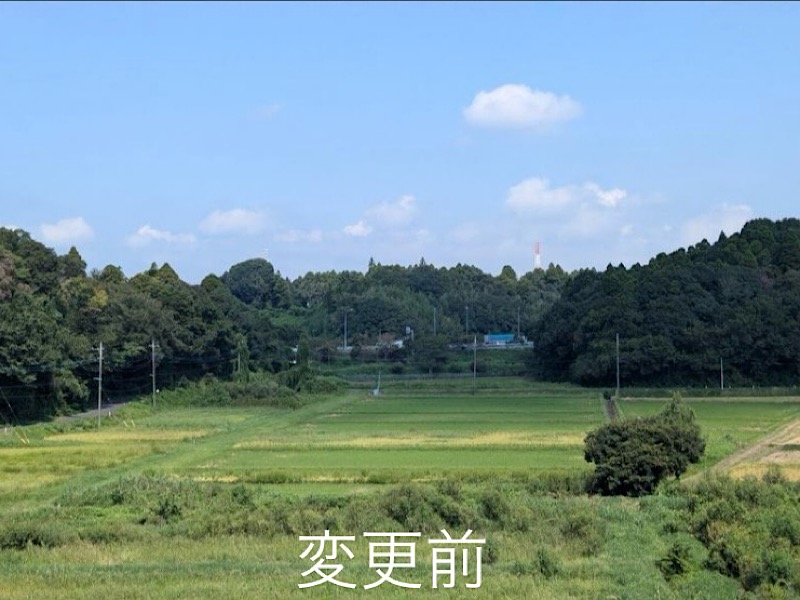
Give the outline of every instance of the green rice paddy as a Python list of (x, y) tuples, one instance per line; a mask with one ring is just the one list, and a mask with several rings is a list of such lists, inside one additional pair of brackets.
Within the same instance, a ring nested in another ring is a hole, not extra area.
[[(510, 525), (486, 533), (497, 556), (485, 567), (483, 587), (468, 593), (475, 598), (628, 598), (735, 597), (737, 587), (721, 576), (703, 573), (670, 584), (664, 581), (652, 563), (664, 549), (659, 514), (642, 510), (637, 500), (580, 496), (527, 495), (537, 478), (583, 475), (592, 467), (583, 461), (583, 437), (606, 420), (600, 392), (567, 386), (537, 385), (522, 379), (479, 380), (474, 393), (467, 381), (385, 385), (382, 396), (373, 397), (366, 388), (318, 399), (298, 409), (252, 408), (175, 408), (132, 405), (105, 419), (99, 431), (90, 421), (24, 427), (25, 443), (10, 431), (0, 436), (0, 516), (5, 527), (39, 532), (19, 547), (0, 548), (0, 599), (176, 598), (352, 598), (370, 595), (383, 598), (464, 597), (464, 588), (405, 590), (387, 585), (372, 591), (325, 587), (298, 589), (303, 565), (297, 531), (318, 535), (325, 527), (352, 527), (370, 512), (365, 502), (363, 515), (346, 507), (354, 496), (369, 498), (410, 484), (455, 491), (451, 497), (484, 498), (474, 514), (486, 514), (486, 503), (499, 502)], [(693, 472), (701, 470), (800, 415), (798, 397), (691, 401), (708, 442), (706, 458)], [(291, 532), (269, 530), (264, 506), (283, 497)], [(631, 399), (620, 402), (621, 413), (630, 417), (658, 412), (664, 400)], [(302, 507), (292, 514), (291, 503), (311, 500), (328, 507), (331, 524)], [(352, 576), (363, 583), (370, 580), (363, 541), (357, 543), (362, 552)], [(418, 570), (409, 580), (430, 582), (431, 559), (421, 554)], [(228, 514), (219, 497), (247, 499)], [(550, 572), (541, 565), (551, 559), (557, 567)]]

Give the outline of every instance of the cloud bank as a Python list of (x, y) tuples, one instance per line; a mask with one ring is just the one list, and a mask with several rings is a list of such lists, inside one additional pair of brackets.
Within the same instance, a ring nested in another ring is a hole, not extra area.
[(404, 195), (395, 202), (383, 202), (367, 210), (366, 214), (366, 218), (387, 226), (394, 226), (407, 224), (412, 220), (417, 210), (415, 199), (412, 195)]
[(170, 244), (190, 244), (196, 241), (195, 235), (189, 234), (177, 234), (167, 231), (157, 229), (152, 227), (148, 223), (138, 229), (135, 233), (129, 236), (127, 240), (128, 245), (135, 247), (139, 247), (147, 245), (152, 242), (164, 242)]
[(363, 220), (359, 220), (359, 221), (353, 224), (345, 226), (342, 231), (347, 235), (351, 237), (365, 237), (369, 235), (374, 229)]
[(355, 223), (344, 227), (343, 232), (347, 235), (353, 237), (366, 237), (377, 229), (390, 230), (397, 234), (397, 228), (409, 225), (414, 219), (418, 211), (414, 195), (405, 195), (393, 202), (382, 202), (371, 207), (365, 211), (364, 217)]
[(617, 208), (628, 195), (625, 190), (618, 188), (604, 189), (594, 182), (589, 182), (579, 185), (567, 185), (559, 187), (552, 187), (547, 179), (539, 177), (533, 177), (523, 181), (509, 189), (506, 199), (506, 206), (518, 214), (551, 214), (563, 211), (578, 204), (595, 205), (609, 209)]

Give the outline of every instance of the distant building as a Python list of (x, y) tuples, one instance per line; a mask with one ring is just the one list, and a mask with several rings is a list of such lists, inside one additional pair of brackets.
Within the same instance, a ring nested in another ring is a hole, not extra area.
[(485, 335), (484, 336), (484, 345), (489, 346), (504, 346), (513, 343), (516, 334), (510, 333), (490, 333)]

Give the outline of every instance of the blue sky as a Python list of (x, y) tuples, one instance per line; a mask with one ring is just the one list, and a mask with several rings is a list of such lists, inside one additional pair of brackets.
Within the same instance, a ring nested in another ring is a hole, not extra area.
[(265, 257), (290, 279), (311, 271), (366, 270), (370, 257), (383, 264), (471, 264), (496, 275), (507, 264), (521, 274), (533, 269), (533, 243), (541, 241), (542, 259), (570, 269), (642, 262), (657, 254), (738, 230), (750, 218), (800, 217), (800, 4), (796, 3), (114, 3), (0, 3), (0, 225), (22, 228), (61, 254), (74, 244), (92, 269), (114, 263), (129, 276), (166, 261), (192, 284), (248, 258)]

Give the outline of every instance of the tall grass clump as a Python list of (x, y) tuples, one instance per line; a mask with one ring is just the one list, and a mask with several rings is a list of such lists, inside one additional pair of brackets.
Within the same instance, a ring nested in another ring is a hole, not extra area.
[(159, 407), (179, 407), (200, 406), (204, 407), (221, 406), (268, 406), (278, 408), (299, 408), (303, 403), (302, 397), (294, 390), (284, 385), (269, 373), (257, 373), (245, 380), (237, 381), (222, 381), (210, 375), (197, 382), (189, 383), (182, 387), (160, 392), (158, 402)]
[(43, 514), (15, 518), (13, 521), (3, 522), (0, 526), (0, 549), (24, 550), (31, 547), (54, 548), (72, 543), (77, 540), (77, 534), (59, 524), (45, 521)]

